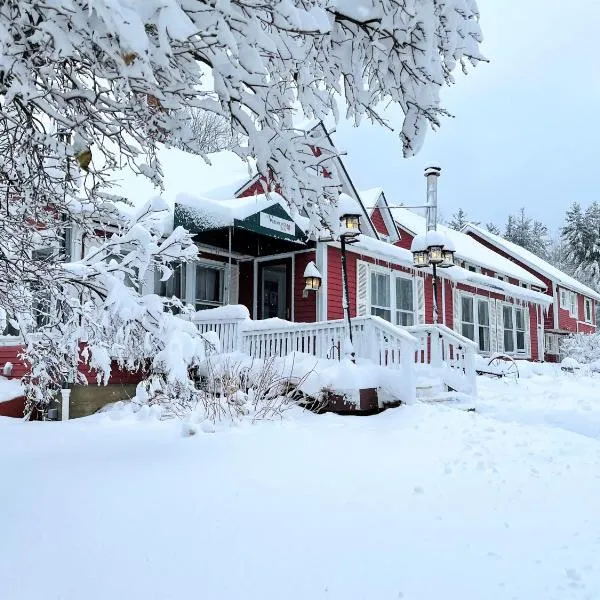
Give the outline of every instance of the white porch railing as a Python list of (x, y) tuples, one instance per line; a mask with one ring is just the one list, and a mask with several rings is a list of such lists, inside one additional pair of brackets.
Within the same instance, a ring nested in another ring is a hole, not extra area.
[(419, 364), (428, 365), (435, 369), (439, 369), (441, 378), (446, 386), (460, 392), (476, 396), (476, 376), (475, 357), (477, 353), (476, 344), (471, 340), (457, 333), (446, 326), (438, 324), (439, 325), (419, 325), (406, 327), (407, 331), (417, 338), (418, 344), (415, 363)]
[[(429, 365), (447, 387), (468, 394), (476, 395), (475, 343), (442, 325), (421, 325), (409, 327), (398, 327), (378, 317), (372, 316), (352, 318), (353, 346), (357, 358), (369, 360), (375, 364), (400, 370), (407, 385), (416, 390), (416, 378), (415, 365)], [(347, 321), (337, 320), (309, 323), (295, 323), (278, 319), (255, 321), (245, 318), (216, 319), (210, 314), (205, 320), (202, 313), (197, 313), (193, 319), (201, 333), (215, 332), (220, 339), (222, 352), (240, 351), (257, 359), (286, 356), (294, 352), (309, 354), (322, 359), (339, 360), (345, 356), (344, 343), (347, 337)]]

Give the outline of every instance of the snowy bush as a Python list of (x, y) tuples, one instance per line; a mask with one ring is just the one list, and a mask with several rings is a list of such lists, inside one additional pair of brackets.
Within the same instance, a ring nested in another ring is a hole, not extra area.
[(306, 405), (308, 397), (299, 389), (311, 373), (311, 369), (299, 377), (295, 377), (286, 360), (274, 358), (263, 360), (254, 360), (241, 354), (223, 355), (207, 351), (205, 359), (194, 365), (195, 373), (185, 383), (183, 379), (169, 381), (167, 374), (154, 374), (139, 385), (133, 403), (137, 406), (160, 407), (161, 418), (178, 418), (193, 424), (203, 423), (232, 422), (245, 418), (255, 421), (281, 418), (286, 411), (295, 406)]
[(590, 334), (577, 333), (564, 338), (561, 343), (561, 351), (567, 357), (574, 359), (579, 363), (585, 365), (600, 364), (600, 333)]

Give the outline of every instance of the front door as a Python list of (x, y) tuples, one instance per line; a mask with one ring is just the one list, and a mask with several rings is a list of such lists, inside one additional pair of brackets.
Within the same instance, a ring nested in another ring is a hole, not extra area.
[(291, 261), (286, 261), (263, 263), (259, 265), (259, 276), (258, 317), (262, 319), (271, 318), (291, 319)]

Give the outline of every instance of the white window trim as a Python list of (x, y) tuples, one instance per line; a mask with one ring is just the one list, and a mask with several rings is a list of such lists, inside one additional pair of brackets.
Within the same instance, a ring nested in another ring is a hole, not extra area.
[[(368, 315), (372, 314), (372, 308), (381, 308), (387, 310), (388, 307), (382, 307), (378, 305), (373, 305), (371, 295), (371, 275), (374, 273), (385, 275), (389, 277), (389, 281), (390, 305), (389, 309), (391, 314), (391, 323), (396, 325), (396, 314), (400, 309), (397, 308), (396, 297), (396, 279), (404, 279), (412, 281), (413, 305), (413, 324), (417, 324), (418, 320), (417, 310), (418, 302), (418, 294), (416, 278), (409, 273), (404, 272), (369, 263), (368, 266)], [(409, 311), (401, 311), (406, 313)]]
[[(512, 309), (512, 321), (513, 325), (512, 329), (513, 345), (514, 350), (508, 352), (504, 344), (504, 353), (508, 355), (525, 356), (527, 355), (527, 327), (524, 320), (528, 318), (528, 313), (525, 307), (505, 302), (500, 304), (503, 312), (505, 307), (508, 307)], [(517, 330), (516, 310), (519, 310), (523, 312), (523, 330)], [(523, 331), (524, 346), (523, 349), (518, 349), (517, 344), (517, 331)], [(502, 313), (502, 335), (504, 336), (505, 327), (504, 312)]]
[[(594, 323), (593, 322), (593, 316), (594, 310), (593, 301), (589, 298), (584, 298), (584, 315), (585, 323), (590, 324)], [(589, 307), (590, 318), (588, 320), (588, 305)]]
[[(460, 304), (460, 326), (459, 333), (463, 335), (462, 325), (467, 322), (463, 320), (462, 301), (462, 297), (473, 299), (473, 312), (474, 338), (474, 342), (477, 346), (477, 351), (482, 355), (489, 355), (491, 351), (491, 317), (490, 298), (468, 293), (460, 292), (458, 295), (458, 301)], [(480, 350), (479, 329), (479, 301), (486, 302), (488, 306), (488, 325), (480, 325), (483, 327), (487, 327), (489, 331), (488, 340), (489, 347), (488, 350)]]
[(184, 303), (193, 305), (195, 309), (198, 300), (196, 297), (196, 266), (214, 268), (222, 271), (223, 283), (223, 298), (221, 303), (215, 305), (214, 307), (223, 306), (226, 304), (228, 282), (227, 281), (227, 263), (222, 262), (209, 259), (200, 259), (193, 261), (189, 261), (185, 264), (187, 269), (186, 276), (186, 286)]

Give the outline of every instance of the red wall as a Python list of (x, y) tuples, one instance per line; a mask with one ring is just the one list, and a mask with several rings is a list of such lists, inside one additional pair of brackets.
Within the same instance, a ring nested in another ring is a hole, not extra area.
[(400, 240), (395, 243), (395, 245), (400, 247), (406, 249), (410, 250), (410, 247), (412, 243), (414, 236), (410, 233), (401, 227), (398, 227), (400, 235)]
[(315, 251), (295, 254), (294, 285), (294, 322), (316, 322), (316, 292), (308, 292), (306, 298), (303, 297), (304, 285), (304, 271), (308, 263), (315, 260)]
[(371, 216), (371, 220), (377, 232), (386, 235), (390, 235), (390, 234), (386, 226), (380, 210), (378, 207), (373, 212)]
[[(341, 263), (341, 250), (337, 248), (328, 247), (327, 272), (327, 319), (340, 319), (344, 318), (342, 303), (343, 293), (343, 281)], [(351, 318), (356, 316), (356, 294), (357, 260), (392, 268), (397, 271), (410, 272), (409, 270), (382, 260), (379, 260), (352, 252), (347, 252), (347, 266), (349, 293), (349, 301)]]
[(14, 365), (11, 373), (11, 378), (21, 378), (28, 370), (28, 365), (18, 358), (18, 355), (22, 352), (24, 347), (21, 345), (14, 345), (12, 346), (0, 346), (0, 376), (2, 373), (2, 369), (7, 362), (10, 362)]

